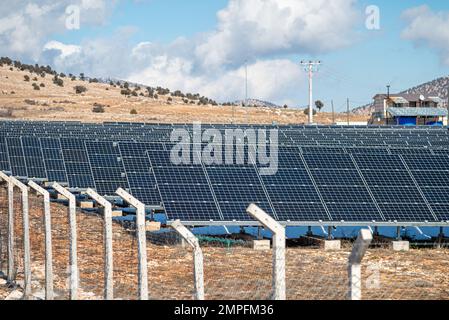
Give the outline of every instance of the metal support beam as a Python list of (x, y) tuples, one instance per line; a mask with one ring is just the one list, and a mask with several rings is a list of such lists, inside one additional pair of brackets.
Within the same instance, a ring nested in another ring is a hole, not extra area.
[(192, 232), (187, 229), (178, 219), (170, 226), (174, 229), (179, 233), (182, 237), (194, 250), (194, 278), (195, 296), (196, 300), (204, 300), (204, 282), (203, 259), (203, 254), (201, 249), (199, 243), (198, 239), (194, 236)]
[(16, 187), (20, 189), (22, 198), (22, 211), (23, 233), (23, 245), (24, 255), (23, 259), (24, 267), (24, 298), (26, 299), (31, 296), (31, 261), (30, 240), (29, 217), (28, 187), (13, 177), (10, 177), (10, 182)]
[(348, 298), (351, 300), (361, 300), (362, 295), (361, 292), (362, 287), (361, 268), (361, 262), (373, 238), (371, 231), (367, 229), (362, 229), (359, 234), (348, 260), (349, 289)]
[(333, 233), (333, 228), (332, 226), (328, 226), (328, 240), (332, 240), (333, 238), (332, 231)]
[(15, 280), (16, 274), (15, 270), (14, 257), (15, 244), (14, 239), (14, 185), (10, 180), (9, 176), (4, 173), (0, 171), (0, 177), (3, 181), (7, 182), (8, 196), (8, 233), (7, 252), (8, 254), (7, 281), (12, 284)]
[(139, 296), (141, 300), (148, 300), (148, 274), (147, 261), (146, 240), (145, 217), (145, 205), (120, 187), (116, 192), (121, 198), (131, 205), (136, 208), (136, 226), (138, 242), (138, 258), (139, 262), (138, 269)]
[(401, 228), (399, 225), (396, 230), (396, 238), (398, 241), (402, 240), (401, 233)]
[(43, 188), (33, 181), (29, 181), (28, 184), (35, 191), (43, 196), (44, 200), (44, 207), (45, 245), (45, 296), (46, 300), (54, 300), (53, 274), (52, 249), (52, 235), (51, 224), (50, 201), (50, 195), (48, 191)]
[(266, 228), (270, 230), (273, 234), (273, 273), (272, 277), (273, 285), (273, 292), (272, 299), (277, 300), (286, 300), (285, 271), (285, 249), (286, 243), (285, 228), (255, 204), (251, 204), (247, 209), (247, 213), (262, 224)]
[(104, 296), (105, 300), (114, 300), (113, 293), (113, 250), (112, 227), (112, 204), (93, 190), (89, 188), (86, 192), (87, 195), (93, 199), (104, 208), (104, 253), (105, 257), (104, 276), (105, 276), (104, 283)]
[(75, 195), (71, 193), (59, 184), (55, 182), (52, 186), (57, 192), (69, 200), (69, 216), (70, 238), (70, 300), (77, 300), (78, 298), (79, 279), (78, 272), (77, 246), (76, 209), (76, 199)]

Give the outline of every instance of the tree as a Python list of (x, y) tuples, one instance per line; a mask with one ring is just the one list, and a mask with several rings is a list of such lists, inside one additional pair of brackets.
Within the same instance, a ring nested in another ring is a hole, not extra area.
[(284, 106), (284, 109), (288, 109), (288, 105), (286, 103)]
[(317, 100), (315, 103), (316, 108), (319, 110), (319, 113), (323, 107), (324, 109), (324, 104), (321, 100)]
[(30, 80), (30, 77), (27, 75), (24, 76), (24, 81), (27, 82), (31, 81)]
[(74, 89), (76, 93), (77, 94), (81, 94), (87, 92), (87, 88), (84, 86), (75, 86)]

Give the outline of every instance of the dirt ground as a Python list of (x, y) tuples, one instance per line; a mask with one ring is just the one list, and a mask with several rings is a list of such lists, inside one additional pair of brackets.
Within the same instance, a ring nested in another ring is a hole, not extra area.
[[(387, 248), (369, 250), (363, 262), (362, 290), (364, 299), (440, 299), (449, 300), (449, 249), (422, 249), (398, 254)], [(249, 246), (203, 245), (206, 299), (266, 299), (270, 297), (271, 279), (271, 251), (253, 251)], [(347, 262), (351, 246), (346, 246), (342, 251), (326, 252), (319, 248), (287, 248), (286, 255), (287, 298), (310, 300), (346, 299), (348, 289)], [(181, 246), (178, 239), (157, 234), (149, 234), (147, 243), (149, 289), (150, 299), (193, 299), (193, 260), (191, 251)], [(80, 299), (101, 299), (104, 291), (102, 217), (91, 214), (77, 213), (78, 253), (80, 276)], [(114, 294), (116, 299), (137, 299), (137, 244), (134, 236), (119, 224), (114, 224), (113, 238), (114, 244)], [(68, 230), (67, 207), (52, 203), (53, 258), (57, 299), (68, 299), (68, 290)], [(44, 241), (41, 199), (32, 196), (30, 209), (33, 294), (42, 296), (44, 281)], [(0, 226), (1, 239), (5, 239), (5, 227), (7, 207), (4, 190), (0, 189)], [(16, 260), (19, 283), (23, 276), (22, 251), (17, 249)], [(16, 217), (16, 247), (21, 249), (21, 218), (19, 213)], [(1, 260), (3, 270), (6, 264), (5, 244), (2, 240)], [(0, 286), (0, 299), (6, 295), (5, 287)], [(15, 203), (20, 213), (19, 197)]]
[[(60, 87), (52, 83), (52, 77), (47, 75), (44, 79), (37, 75), (37, 81), (32, 81), (36, 76), (25, 71), (11, 70), (6, 65), (0, 68), (0, 111), (11, 110), (13, 114), (3, 119), (45, 120), (94, 122), (117, 121), (159, 123), (187, 123), (198, 121), (205, 123), (259, 123), (268, 124), (275, 122), (282, 124), (301, 124), (306, 122), (307, 118), (303, 110), (291, 109), (250, 108), (223, 106), (201, 106), (185, 104), (180, 98), (172, 97), (173, 101), (168, 101), (169, 96), (161, 96), (157, 100), (147, 97), (134, 97), (128, 98), (120, 94), (121, 89), (112, 87), (108, 84), (99, 84), (80, 81), (72, 81), (68, 78), (63, 78), (65, 87)], [(315, 121), (320, 124), (332, 124), (332, 113), (324, 112), (316, 116)], [(350, 122), (368, 121), (367, 115), (356, 115), (350, 114)], [(104, 113), (93, 113), (92, 108), (95, 103), (107, 106)], [(84, 86), (89, 90), (81, 95), (76, 95), (73, 87), (78, 85)], [(347, 122), (347, 114), (336, 114), (336, 122)], [(38, 91), (33, 90), (32, 83), (42, 84), (46, 85)], [(24, 75), (29, 75), (31, 79), (29, 83), (24, 81)], [(132, 109), (137, 110), (137, 115), (130, 115)], [(143, 87), (141, 92), (145, 92)]]

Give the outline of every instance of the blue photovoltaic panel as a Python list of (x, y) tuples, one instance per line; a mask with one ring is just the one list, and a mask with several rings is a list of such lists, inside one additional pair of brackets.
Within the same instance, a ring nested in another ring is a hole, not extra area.
[(147, 151), (154, 150), (156, 151), (163, 150), (163, 145), (159, 144), (128, 142), (119, 142), (119, 148), (121, 157), (128, 182), (130, 193), (139, 200), (147, 205), (152, 205), (159, 206), (162, 200), (160, 196), (148, 157)]
[(212, 220), (216, 221), (223, 220), (217, 203), (202, 166), (194, 166), (182, 165), (176, 166), (169, 161), (170, 157), (170, 151), (157, 151), (151, 150), (146, 153), (152, 166), (155, 178), (167, 216), (169, 220), (179, 219), (187, 221), (208, 221)]
[(62, 138), (60, 139), (66, 171), (70, 187), (77, 188), (95, 188), (95, 184), (92, 176), (92, 172), (87, 154), (84, 143), (84, 140), (68, 138)]
[(97, 192), (102, 195), (115, 195), (117, 188), (129, 189), (125, 171), (118, 144), (113, 142), (94, 142), (86, 141), (85, 144)]
[(14, 176), (27, 177), (28, 175), (26, 167), (25, 157), (23, 151), (21, 140), (20, 138), (6, 138), (7, 147), (9, 158), (10, 165), (13, 177)]
[(40, 141), (43, 157), (48, 179), (51, 182), (68, 183), (68, 180), (65, 167), (60, 140), (57, 138), (40, 138)]
[(44, 162), (41, 148), (39, 138), (35, 137), (21, 137), (22, 142), (23, 152), (24, 154), (28, 177), (33, 178), (47, 179), (47, 174)]
[(0, 140), (0, 170), (3, 171), (10, 171), (10, 166), (8, 154), (7, 146), (4, 138)]

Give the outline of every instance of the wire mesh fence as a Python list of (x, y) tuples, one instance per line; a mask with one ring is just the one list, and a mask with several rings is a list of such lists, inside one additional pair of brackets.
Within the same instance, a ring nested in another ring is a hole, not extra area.
[[(401, 300), (430, 299), (449, 299), (449, 249), (446, 243), (429, 240), (427, 246), (415, 247), (412, 242), (410, 252), (396, 252), (391, 249), (391, 242), (376, 237), (363, 259), (360, 283), (362, 299)], [(234, 299), (261, 300), (270, 299), (272, 295), (272, 251), (271, 247), (259, 250), (254, 249), (252, 238), (235, 235), (216, 237), (197, 235), (203, 256), (205, 300)], [(285, 253), (286, 298), (290, 300), (342, 300), (348, 298), (349, 292), (348, 259), (353, 246), (353, 240), (343, 240), (341, 250), (325, 251), (322, 246), (322, 239), (305, 240), (301, 242), (289, 241)], [(189, 300), (195, 298), (194, 250), (173, 228), (146, 232), (149, 300)], [(77, 210), (77, 244), (79, 279), (79, 299), (104, 299), (105, 289), (104, 220), (101, 210), (96, 213), (88, 213)], [(139, 268), (135, 225), (131, 219), (124, 223), (114, 222), (112, 235), (113, 245), (113, 267), (114, 299), (133, 300), (139, 298), (138, 272)], [(62, 204), (52, 203), (51, 208), (53, 265), (56, 299), (70, 299), (70, 251), (68, 208)], [(30, 224), (32, 289), (33, 297), (43, 298), (45, 290), (45, 252), (43, 199), (30, 194)], [(15, 227), (14, 231), (15, 249), (14, 258), (17, 284), (23, 282), (23, 236), (20, 192), (15, 192)], [(7, 269), (7, 214), (8, 210), (7, 191), (0, 187), (0, 261), (3, 274)]]

